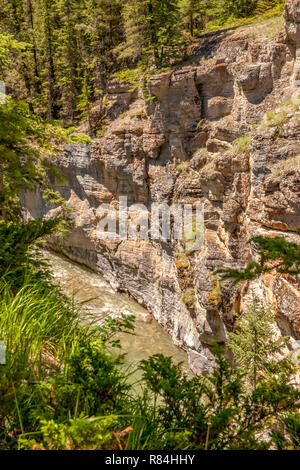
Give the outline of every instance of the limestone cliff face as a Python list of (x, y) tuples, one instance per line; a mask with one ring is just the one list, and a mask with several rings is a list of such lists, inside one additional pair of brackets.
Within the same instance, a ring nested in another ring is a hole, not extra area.
[[(74, 211), (75, 229), (59, 243), (52, 239), (52, 247), (102, 273), (116, 288), (126, 291), (148, 308), (177, 344), (187, 350), (193, 370), (200, 373), (210, 368), (213, 359), (209, 347), (212, 338), (223, 344), (234, 326), (234, 312), (241, 313), (247, 300), (246, 285), (233, 288), (228, 284), (221, 291), (213, 273), (216, 269), (226, 267), (242, 267), (255, 257), (254, 247), (247, 245), (249, 238), (258, 234), (283, 235), (289, 240), (300, 241), (296, 230), (300, 225), (300, 110), (289, 101), (276, 109), (277, 105), (291, 97), (300, 72), (300, 44), (299, 40), (300, 1), (287, 1), (285, 10), (286, 28), (272, 38), (257, 33), (255, 27), (204, 37), (194, 49), (192, 57), (176, 68), (151, 77), (146, 91), (115, 79), (108, 85), (107, 126), (102, 137), (89, 144), (68, 146), (56, 163), (67, 183), (63, 185), (53, 184), (69, 202)], [(142, 203), (149, 207), (152, 202), (203, 203), (205, 208), (205, 245), (201, 251), (186, 254), (181, 244), (128, 239), (123, 241), (99, 240), (96, 231), (98, 206), (103, 203), (111, 203), (118, 207), (118, 196), (127, 196), (129, 204)], [(272, 274), (253, 284), (277, 312), (278, 332), (300, 340), (300, 301), (297, 280)], [(38, 194), (24, 194), (24, 207), (34, 217), (51, 213)]]
[(286, 0), (284, 11), (283, 15), (286, 21), (286, 31), (287, 39), (296, 46), (295, 62), (294, 66), (293, 77), (293, 82), (299, 82), (295, 85), (300, 85), (300, 1), (298, 0)]

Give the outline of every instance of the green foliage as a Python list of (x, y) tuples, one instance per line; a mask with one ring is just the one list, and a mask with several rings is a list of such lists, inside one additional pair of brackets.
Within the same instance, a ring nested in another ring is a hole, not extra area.
[[(43, 237), (52, 234), (60, 228), (62, 223), (61, 219), (51, 219), (47, 220), (37, 219), (26, 222), (18, 221), (14, 222), (0, 223), (0, 272), (1, 282), (7, 282), (12, 287), (17, 288), (22, 286), (27, 276), (33, 274), (37, 277), (47, 277), (47, 273), (37, 269), (43, 267), (43, 263), (39, 261), (38, 254), (31, 250), (32, 245), (39, 241)], [(31, 272), (33, 267), (37, 271)]]
[[(287, 363), (277, 364), (276, 373), (260, 379), (254, 392), (247, 388), (248, 378), (244, 370), (232, 367), (219, 347), (214, 346), (213, 351), (216, 357), (216, 368), (211, 375), (190, 378), (183, 374), (180, 365), (173, 364), (172, 359), (157, 354), (140, 364), (143, 375), (139, 394), (128, 382), (121, 368), (123, 357), (110, 352), (109, 347), (114, 346), (113, 336), (119, 331), (133, 331), (132, 319), (115, 320), (111, 319), (101, 327), (93, 328), (81, 325), (78, 319), (78, 307), (64, 297), (58, 288), (35, 281), (31, 284), (25, 284), (16, 294), (12, 294), (7, 284), (1, 298), (0, 309), (0, 336), (5, 341), (7, 353), (7, 364), (0, 367), (0, 447), (41, 450), (106, 449), (148, 450), (177, 449), (265, 449), (279, 442), (278, 425), (285, 420), (287, 411), (294, 419), (294, 412), (299, 406), (300, 392), (290, 385), (293, 368)], [(271, 439), (266, 432), (262, 440), (261, 431), (266, 429), (273, 433)], [(280, 445), (287, 445), (287, 440)]]
[(178, 270), (183, 271), (188, 270), (190, 267), (190, 262), (188, 257), (186, 253), (179, 252), (175, 252), (175, 256), (176, 266)]
[(154, 440), (151, 448), (215, 450), (231, 450), (266, 449), (270, 447), (272, 441), (268, 437), (262, 438), (258, 433), (269, 425), (270, 417), (274, 424), (280, 420), (288, 409), (297, 409), (300, 393), (288, 384), (288, 378), (292, 372), (291, 368), (285, 364), (277, 368), (277, 375), (260, 382), (255, 391), (247, 391), (245, 373), (239, 369), (233, 369), (225, 358), (221, 350), (215, 346), (214, 351), (216, 358), (216, 367), (212, 375), (189, 379), (182, 374), (179, 367), (173, 364), (171, 359), (158, 355), (154, 356), (147, 361), (142, 361), (141, 367), (144, 372), (144, 379), (147, 385), (154, 395), (154, 400), (156, 404), (156, 418), (158, 426), (151, 432), (151, 423), (152, 415), (147, 413), (144, 417), (143, 426)]
[(136, 89), (140, 82), (140, 76), (142, 72), (143, 71), (139, 69), (141, 68), (137, 68), (133, 69), (125, 69), (121, 71), (114, 74), (112, 78), (118, 78), (121, 82), (125, 83), (129, 83), (132, 84), (132, 92)]
[(101, 335), (101, 328), (93, 329), (79, 325), (78, 307), (63, 296), (59, 289), (48, 284), (29, 279), (17, 293), (13, 294), (7, 284), (2, 287), (0, 309), (0, 336), (6, 345), (6, 365), (0, 367), (0, 447), (14, 447), (19, 436), (21, 437), (20, 446), (32, 445), (30, 438), (38, 433), (39, 437), (34, 440), (46, 448), (56, 445), (60, 448), (64, 443), (57, 440), (66, 435), (80, 446), (85, 440), (85, 445), (89, 446), (92, 430), (101, 433), (101, 426), (92, 425), (93, 415), (105, 417), (117, 412), (124, 413), (127, 397), (128, 386), (120, 369), (123, 357), (109, 352), (100, 338), (106, 335), (105, 330)]
[(79, 328), (73, 333), (73, 340), (69, 345), (66, 341), (66, 352), (63, 356), (63, 368), (60, 372), (52, 373), (48, 380), (40, 381), (36, 388), (42, 395), (48, 406), (45, 410), (38, 406), (32, 412), (39, 420), (46, 419), (53, 419), (60, 422), (67, 422), (67, 416), (102, 416), (108, 413), (116, 413), (124, 411), (123, 405), (126, 405), (127, 392), (129, 388), (124, 376), (119, 367), (122, 363), (123, 356), (111, 354), (99, 339), (95, 331), (83, 330)]
[(253, 388), (256, 389), (258, 383), (264, 378), (267, 373), (276, 373), (278, 362), (278, 356), (283, 350), (287, 343), (288, 339), (281, 337), (274, 340), (274, 329), (275, 317), (270, 308), (261, 308), (259, 299), (254, 295), (250, 304), (249, 304), (246, 312), (239, 317), (236, 323), (236, 332), (230, 333), (229, 336), (231, 341), (228, 345), (232, 352), (236, 361), (243, 369), (246, 373)]
[(237, 151), (245, 153), (249, 152), (250, 148), (251, 139), (251, 135), (250, 134), (246, 134), (245, 136), (239, 138), (234, 141), (235, 149), (236, 147)]
[[(61, 295), (59, 289), (47, 289), (47, 284), (28, 277), (17, 293), (13, 293), (9, 284), (1, 284), (1, 298), (0, 307), (1, 311), (0, 322), (0, 336), (5, 343), (7, 352), (5, 369), (8, 375), (19, 374), (26, 377), (35, 374), (35, 370), (38, 365), (42, 366), (40, 354), (54, 358), (58, 365), (58, 361), (63, 360), (65, 347), (70, 347), (78, 326), (78, 320), (77, 311), (68, 300)], [(37, 369), (36, 374), (39, 374)]]
[(296, 155), (297, 156), (287, 158), (286, 160), (282, 160), (277, 163), (273, 166), (271, 174), (275, 176), (279, 176), (288, 171), (293, 170), (300, 166), (300, 154)]
[(208, 298), (208, 300), (209, 302), (215, 304), (213, 303), (221, 304), (223, 299), (222, 298), (222, 289), (221, 282), (217, 279), (213, 278), (213, 285), (214, 285), (213, 289)]
[(255, 16), (264, 15), (269, 10), (273, 10), (273, 14), (281, 14), (284, 4), (284, 0), (212, 0), (207, 2), (207, 14), (211, 15), (214, 18), (209, 23), (210, 28), (223, 25), (230, 24), (242, 19), (254, 18)]
[[(74, 128), (63, 127), (53, 120), (60, 118), (67, 123), (87, 119), (92, 133), (91, 107), (97, 101), (97, 123), (99, 135), (104, 131), (106, 81), (113, 76), (142, 88), (145, 101), (153, 102), (147, 86), (151, 75), (175, 64), (180, 55), (180, 48), (201, 32), (208, 20), (221, 24), (250, 16), (283, 3), (279, 1), (171, 0), (83, 0), (0, 0), (0, 71), (15, 99), (8, 98), (6, 104), (0, 106), (0, 337), (6, 348), (6, 364), (0, 366), (0, 449), (81, 449), (199, 449), (203, 450), (236, 449), (299, 448), (299, 390), (292, 385), (293, 367), (286, 361), (274, 364), (284, 340), (274, 341), (270, 339), (273, 318), (270, 312), (253, 306), (238, 322), (240, 331), (231, 335), (231, 347), (239, 367), (233, 367), (216, 345), (212, 348), (216, 358), (215, 371), (200, 377), (187, 377), (172, 359), (157, 355), (139, 364), (143, 377), (138, 388), (130, 384), (123, 369), (123, 357), (116, 335), (120, 332), (134, 333), (133, 317), (109, 318), (100, 326), (83, 325), (79, 319), (80, 305), (65, 297), (59, 287), (55, 286), (47, 267), (40, 261), (35, 244), (65, 226), (62, 219), (17, 222), (20, 191), (39, 188), (49, 203), (60, 204), (64, 201), (51, 188), (50, 179), (61, 179), (51, 161), (67, 142), (89, 141), (88, 137), (74, 136)], [(222, 270), (223, 277), (232, 276), (235, 281), (254, 278), (273, 269), (293, 275), (299, 273), (299, 246), (281, 238), (267, 239), (257, 237), (251, 241), (258, 245), (259, 263), (252, 263), (245, 271)], [(196, 302), (195, 290), (191, 287), (184, 290), (183, 299), (190, 307)], [(188, 257), (178, 256), (178, 269), (184, 272), (189, 269)], [(241, 151), (248, 150), (248, 138), (236, 143)], [(202, 227), (191, 227), (186, 239), (190, 239)], [(219, 281), (212, 295), (219, 301)], [(256, 386), (249, 390), (249, 379)], [(41, 117), (52, 119), (46, 123)]]
[(91, 98), (91, 87), (88, 82), (88, 79), (87, 72), (85, 71), (82, 83), (82, 92), (78, 97), (79, 101), (76, 109), (81, 112), (80, 116), (83, 121), (88, 121), (89, 125), (89, 130), (91, 134), (91, 103), (92, 105)]
[(197, 299), (196, 300), (196, 296), (195, 289), (192, 287), (190, 287), (183, 292), (182, 297), (183, 302), (189, 307), (192, 307), (195, 303)]
[(289, 414), (281, 420), (280, 425), (281, 430), (276, 430), (272, 431), (272, 437), (278, 451), (279, 450), (300, 450), (300, 413), (294, 414)]
[[(150, 72), (145, 64), (141, 60), (137, 67), (133, 69), (126, 69), (116, 73), (111, 76), (114, 78), (118, 78), (121, 82), (128, 83), (132, 85), (131, 92), (135, 91), (139, 86), (143, 93), (143, 98), (145, 102), (153, 102), (155, 99), (155, 97), (151, 95), (148, 88), (148, 84), (150, 79), (154, 72)], [(132, 116), (140, 115), (142, 117), (146, 118), (147, 114), (143, 111), (138, 111), (137, 114), (133, 113)]]
[(109, 316), (106, 321), (101, 327), (99, 331), (99, 336), (103, 344), (111, 346), (116, 348), (120, 348), (120, 344), (119, 340), (116, 340), (115, 337), (118, 333), (123, 332), (134, 335), (134, 331), (135, 327), (134, 325), (135, 317), (131, 315), (130, 316), (122, 314), (120, 318), (114, 318)]
[(113, 431), (118, 424), (118, 417), (112, 416), (89, 418), (83, 417), (72, 419), (67, 423), (58, 423), (53, 420), (48, 421), (44, 420), (41, 421), (41, 433), (43, 437), (42, 442), (38, 442), (34, 439), (29, 440), (24, 437), (19, 439), (19, 449), (26, 450), (73, 450), (77, 449), (84, 450), (100, 450), (111, 449), (117, 441), (114, 436)]
[(250, 0), (246, 1), (242, 0), (212, 0), (209, 4), (210, 10), (209, 8), (209, 13), (221, 19), (225, 23), (229, 17), (234, 18), (242, 18), (252, 16), (254, 12), (256, 4), (256, 0)]
[(268, 10), (273, 8), (278, 8), (278, 12), (284, 6), (285, 0), (257, 0), (255, 7), (254, 13), (255, 15), (259, 15), (263, 14)]
[(275, 270), (280, 273), (285, 274), (296, 275), (300, 273), (300, 246), (294, 243), (288, 242), (282, 237), (278, 237), (272, 238), (259, 236), (251, 239), (248, 243), (253, 243), (257, 248), (257, 254), (260, 258), (260, 263), (253, 262), (248, 265), (246, 269), (242, 270), (230, 269), (221, 269), (216, 271), (215, 274), (222, 274), (221, 279), (233, 279), (235, 284), (240, 281), (254, 280), (262, 274)]
[(64, 200), (52, 188), (49, 178), (55, 178), (59, 181), (63, 182), (51, 161), (54, 155), (68, 142), (75, 142), (86, 141), (86, 137), (71, 135), (75, 128), (65, 129), (55, 122), (46, 122), (29, 110), (29, 106), (25, 103), (7, 98), (6, 104), (0, 105), (0, 207), (2, 218), (12, 218), (18, 209), (19, 194), (21, 189), (33, 190), (39, 186), (43, 195), (51, 204), (64, 204)]
[(190, 163), (188, 161), (185, 161), (181, 162), (181, 163), (177, 165), (176, 170), (181, 173), (182, 172), (188, 171), (190, 168)]
[[(0, 448), (15, 447), (20, 436), (19, 446), (23, 448), (31, 448), (36, 445), (45, 448), (84, 445), (88, 448), (93, 444), (92, 434), (102, 436), (99, 446), (105, 448), (106, 442), (115, 441), (110, 430), (116, 421), (109, 418), (112, 414), (128, 412), (130, 400), (127, 394), (129, 387), (121, 370), (123, 356), (112, 352), (120, 343), (113, 337), (120, 332), (133, 332), (133, 317), (124, 317), (119, 320), (110, 317), (100, 327), (84, 326), (79, 321), (79, 305), (64, 296), (59, 288), (52, 284), (52, 278), (45, 265), (40, 261), (33, 244), (58, 229), (59, 220), (0, 223), (0, 294), (0, 338), (4, 342), (6, 351), (6, 363), (0, 367)], [(98, 417), (107, 416), (107, 420), (93, 420), (94, 415)]]
[(2, 71), (4, 67), (11, 66), (12, 64), (12, 52), (20, 52), (25, 50), (29, 45), (30, 44), (19, 42), (11, 35), (8, 35), (0, 34), (0, 71), (3, 73)]
[(288, 120), (287, 116), (287, 112), (284, 110), (279, 111), (281, 112), (275, 113), (274, 111), (270, 111), (266, 113), (266, 124), (268, 127), (272, 127), (279, 126), (283, 124)]
[(204, 27), (205, 23), (205, 19), (207, 11), (207, 4), (201, 0), (179, 0), (180, 11), (181, 13), (184, 30), (189, 34), (191, 38), (200, 33)]
[[(204, 30), (251, 18), (255, 15), (265, 15), (266, 10), (278, 15), (282, 6), (282, 0), (116, 0), (0, 0), (0, 70), (13, 97), (24, 100), (30, 105), (30, 110), (48, 119), (61, 119), (67, 122), (79, 122), (85, 114), (89, 119), (89, 102), (98, 104), (102, 115), (102, 100), (106, 93), (107, 81), (111, 75), (125, 68), (135, 68), (139, 63), (151, 70), (173, 65), (188, 52), (188, 44)], [(85, 77), (89, 89), (84, 85)]]

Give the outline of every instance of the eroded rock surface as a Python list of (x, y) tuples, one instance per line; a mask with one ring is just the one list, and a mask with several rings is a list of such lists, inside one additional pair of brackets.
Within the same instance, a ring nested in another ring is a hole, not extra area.
[[(284, 236), (300, 243), (296, 230), (300, 225), (300, 111), (289, 104), (264, 118), (266, 113), (291, 96), (295, 80), (300, 72), (300, 44), (299, 39), (300, 1), (287, 1), (285, 11), (286, 29), (272, 39), (252, 37), (245, 31), (204, 37), (194, 51), (194, 55), (180, 67), (151, 77), (147, 92), (115, 79), (108, 86), (107, 125), (103, 137), (95, 140), (93, 144), (70, 145), (55, 163), (66, 180), (64, 185), (54, 184), (74, 210), (75, 230), (60, 242), (52, 239), (52, 247), (63, 252), (72, 259), (99, 271), (117, 288), (129, 293), (149, 310), (172, 337), (174, 342), (187, 350), (192, 368), (197, 374), (211, 369), (213, 362), (210, 346), (212, 338), (223, 344), (235, 322), (234, 312), (240, 313), (246, 301), (245, 286), (227, 286), (221, 291), (213, 273), (217, 268), (242, 267), (256, 256), (253, 248), (246, 244), (250, 237), (260, 234)], [(201, 251), (185, 254), (182, 244), (142, 240), (100, 240), (97, 235), (97, 209), (101, 203), (109, 203), (118, 208), (119, 196), (127, 196), (129, 204), (140, 203), (150, 208), (152, 202), (203, 203), (205, 208), (205, 245)], [(278, 332), (300, 340), (299, 286), (296, 279), (274, 275), (267, 276), (255, 284), (277, 313)], [(29, 214), (35, 217), (51, 213), (37, 193), (24, 195), (24, 206)], [(253, 130), (253, 125), (262, 122), (261, 126)], [(187, 292), (195, 294), (187, 301)]]

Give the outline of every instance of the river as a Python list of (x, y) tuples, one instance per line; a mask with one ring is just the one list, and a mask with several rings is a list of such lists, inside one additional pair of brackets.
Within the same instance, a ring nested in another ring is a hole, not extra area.
[(82, 319), (86, 322), (91, 322), (96, 325), (100, 325), (105, 317), (109, 315), (118, 316), (122, 314), (135, 316), (135, 335), (121, 334), (118, 336), (123, 350), (126, 354), (125, 364), (134, 366), (141, 360), (158, 353), (168, 356), (172, 356), (175, 362), (183, 362), (183, 370), (188, 373), (189, 371), (187, 356), (185, 352), (174, 345), (170, 337), (149, 313), (149, 312), (125, 294), (115, 292), (107, 281), (100, 275), (63, 257), (46, 251), (44, 255), (48, 262), (56, 283), (62, 286), (64, 293), (70, 297), (72, 296), (79, 301), (84, 301), (91, 300), (82, 308)]

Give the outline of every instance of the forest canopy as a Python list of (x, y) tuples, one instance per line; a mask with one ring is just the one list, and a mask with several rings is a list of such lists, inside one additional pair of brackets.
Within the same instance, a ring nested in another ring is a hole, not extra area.
[[(185, 48), (204, 32), (215, 28), (226, 27), (237, 21), (243, 21), (269, 11), (281, 15), (284, 0), (81, 0), (0, 0), (0, 79), (5, 80), (8, 92), (14, 98), (25, 100), (32, 111), (48, 119), (61, 119), (67, 123), (87, 118), (84, 110), (88, 109), (90, 103), (98, 102), (101, 108), (105, 93), (107, 80), (115, 73), (121, 70), (139, 67), (154, 70), (176, 63)], [(10, 50), (9, 56), (4, 52)]]

